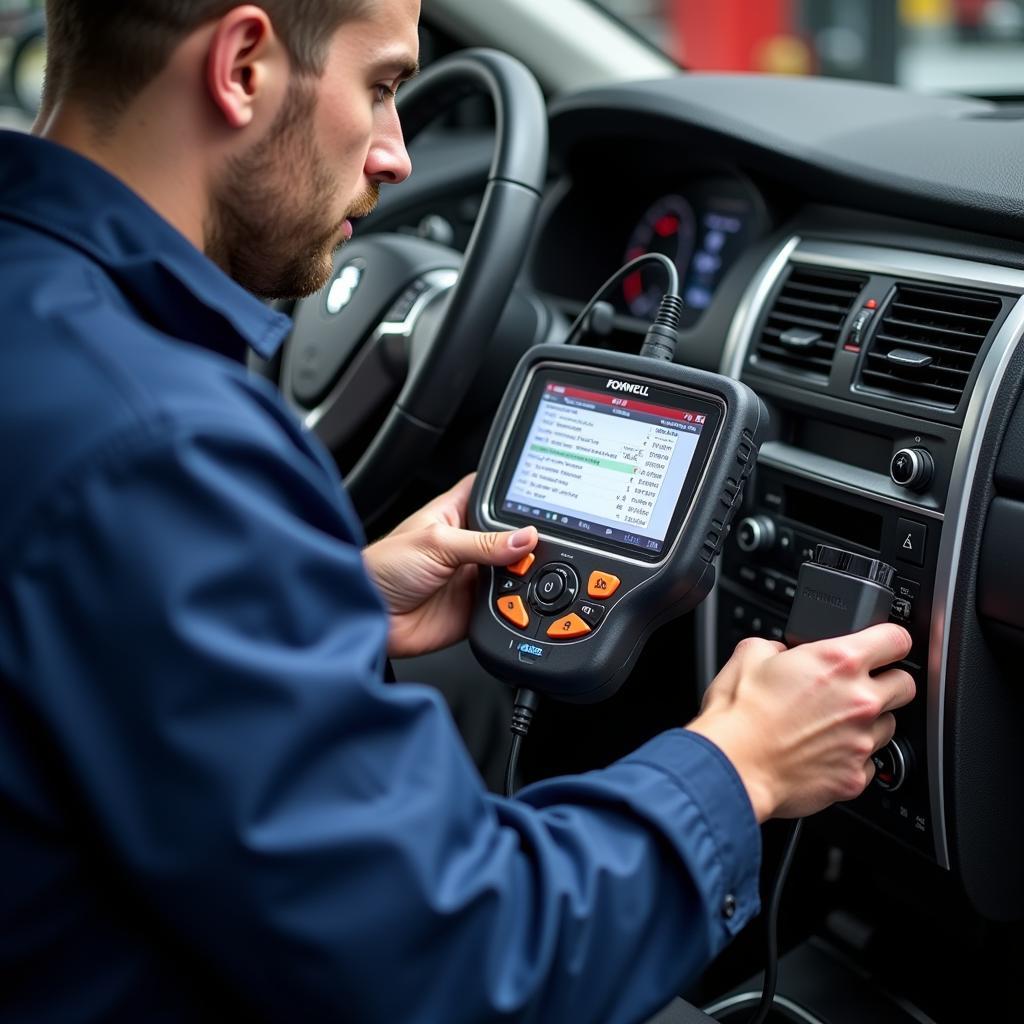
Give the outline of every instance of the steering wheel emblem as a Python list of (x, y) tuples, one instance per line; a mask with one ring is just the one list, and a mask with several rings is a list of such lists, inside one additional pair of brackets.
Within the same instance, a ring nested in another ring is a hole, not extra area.
[(338, 273), (332, 282), (327, 295), (326, 304), (327, 312), (332, 315), (340, 313), (351, 301), (361, 281), (365, 268), (364, 260), (358, 259), (345, 265)]

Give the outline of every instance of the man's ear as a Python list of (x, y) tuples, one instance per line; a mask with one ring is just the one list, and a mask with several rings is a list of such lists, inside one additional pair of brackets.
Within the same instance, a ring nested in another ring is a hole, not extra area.
[(285, 68), (283, 51), (266, 11), (254, 5), (242, 5), (231, 10), (218, 21), (209, 44), (206, 69), (207, 86), (212, 101), (230, 127), (241, 128), (252, 123), (260, 99), (265, 101), (268, 91), (272, 88), (274, 75)]

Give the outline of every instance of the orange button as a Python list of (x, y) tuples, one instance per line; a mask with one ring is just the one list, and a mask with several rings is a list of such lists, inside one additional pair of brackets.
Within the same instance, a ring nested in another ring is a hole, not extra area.
[(619, 587), (621, 582), (619, 578), (611, 574), (598, 571), (593, 571), (590, 576), (588, 583), (588, 596), (598, 600), (610, 598)]
[(591, 627), (581, 618), (575, 614), (571, 614), (552, 624), (547, 631), (547, 635), (552, 638), (573, 638), (583, 636), (592, 632)]
[(535, 561), (535, 554), (531, 552), (519, 561), (511, 565), (505, 567), (505, 571), (519, 577), (524, 576), (530, 569)]
[(529, 623), (529, 616), (525, 605), (521, 596), (516, 595), (499, 598), (496, 603), (499, 613), (507, 620), (520, 628), (525, 628)]

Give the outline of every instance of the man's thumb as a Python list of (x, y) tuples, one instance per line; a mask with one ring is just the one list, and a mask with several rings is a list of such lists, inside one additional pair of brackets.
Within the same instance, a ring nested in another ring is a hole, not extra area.
[(460, 564), (472, 563), (499, 566), (509, 565), (520, 560), (530, 553), (536, 545), (538, 537), (535, 527), (526, 527), (513, 532), (478, 532), (463, 530), (453, 530), (450, 535), (450, 552)]

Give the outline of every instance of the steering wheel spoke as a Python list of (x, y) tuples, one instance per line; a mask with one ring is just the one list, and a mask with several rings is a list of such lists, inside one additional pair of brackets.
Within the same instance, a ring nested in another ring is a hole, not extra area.
[(459, 276), (456, 269), (438, 269), (422, 275), (409, 285), (394, 302), (368, 340), (354, 354), (326, 397), (310, 410), (299, 410), (306, 427), (314, 431), (330, 450), (337, 452), (350, 444), (368, 421), (379, 414), (382, 408), (396, 399), (413, 365), (432, 342), (432, 330), (427, 340), (418, 345), (413, 340), (424, 333), (425, 314), (454, 286)]

